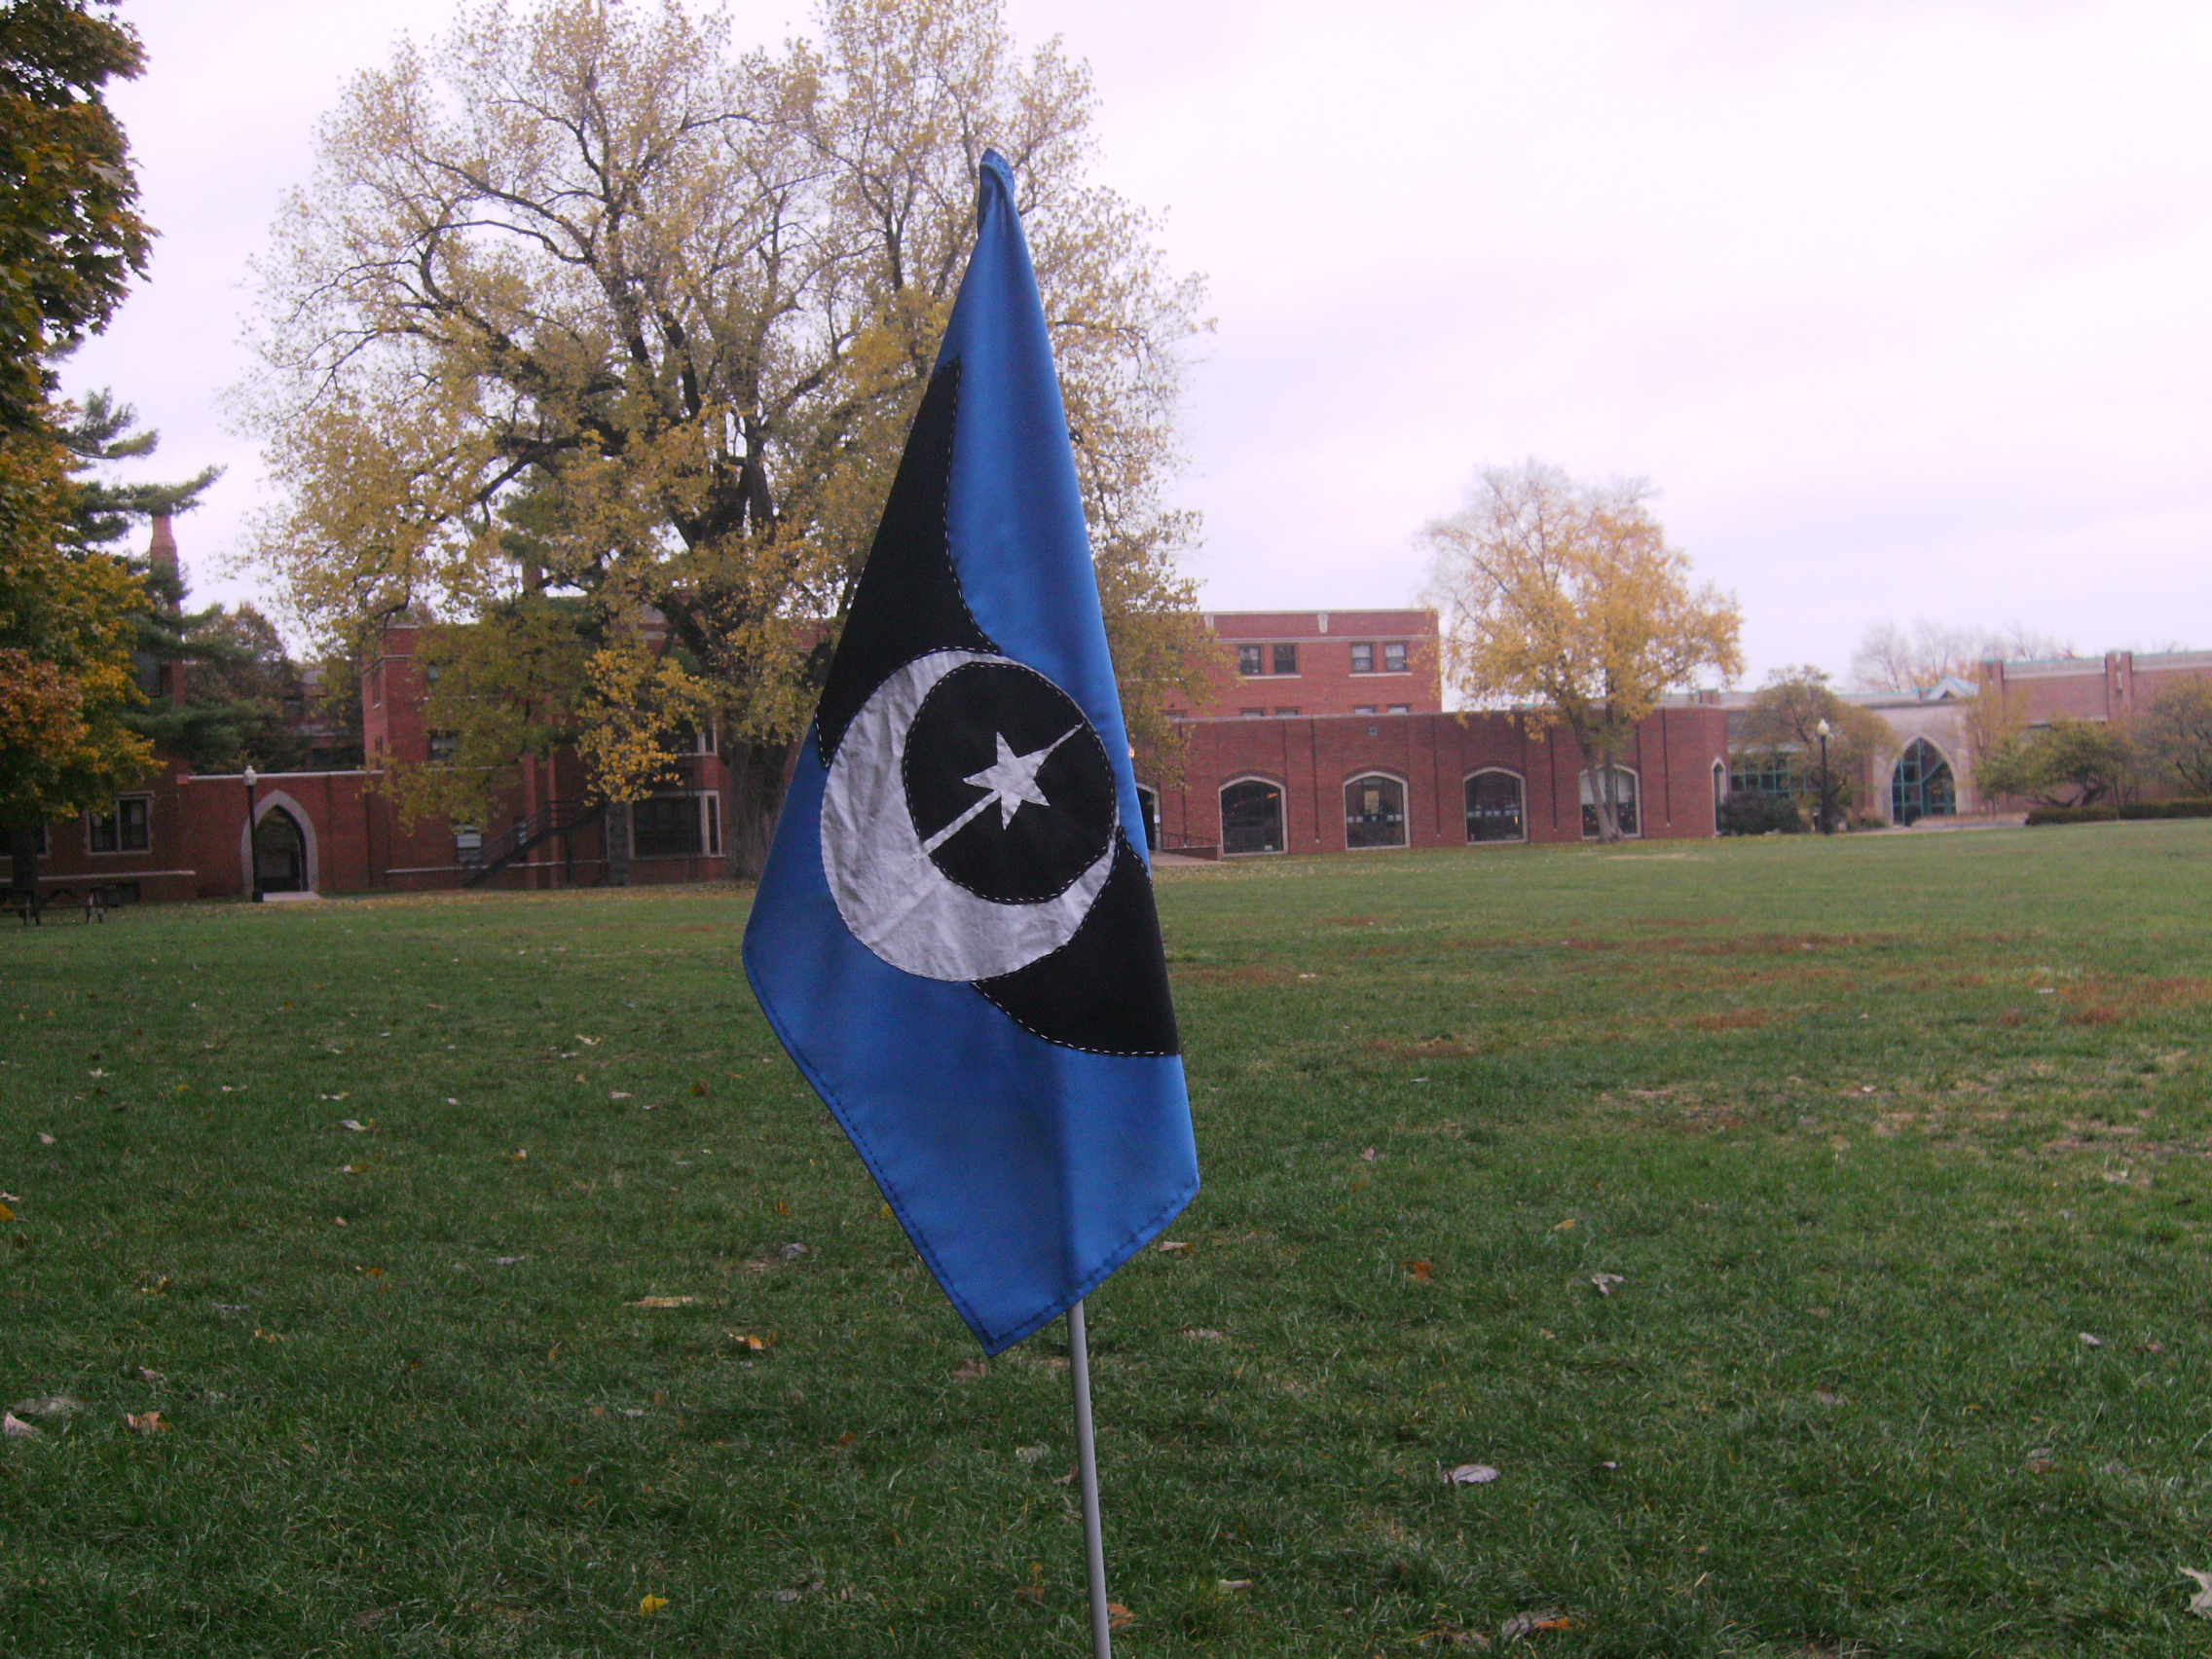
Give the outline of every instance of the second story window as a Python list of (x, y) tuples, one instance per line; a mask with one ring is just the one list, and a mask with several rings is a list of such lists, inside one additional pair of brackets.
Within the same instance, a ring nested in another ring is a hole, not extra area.
[(1408, 647), (1405, 642), (1390, 642), (1383, 645), (1384, 672), (1396, 674), (1408, 672)]
[(1294, 675), (1298, 674), (1297, 647), (1296, 644), (1277, 644), (1272, 645), (1272, 673), (1276, 675)]
[(88, 845), (90, 851), (96, 853), (147, 851), (150, 841), (150, 799), (141, 796), (119, 798), (108, 812), (90, 815)]
[(1238, 672), (1241, 676), (1258, 676), (1265, 672), (1263, 665), (1263, 647), (1257, 645), (1245, 645), (1237, 646)]
[(432, 764), (450, 764), (455, 758), (458, 749), (458, 733), (451, 731), (432, 731), (428, 737), (428, 758)]
[(1371, 643), (1355, 643), (1350, 646), (1351, 658), (1351, 672), (1355, 674), (1367, 674), (1375, 672), (1375, 645)]

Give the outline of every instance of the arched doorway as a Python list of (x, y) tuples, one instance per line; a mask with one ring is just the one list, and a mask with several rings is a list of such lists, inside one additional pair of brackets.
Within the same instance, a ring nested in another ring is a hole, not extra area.
[(1160, 797), (1157, 790), (1139, 783), (1136, 788), (1142, 817), (1146, 849), (1152, 853), (1161, 850), (1161, 828)]
[(1406, 793), (1403, 781), (1387, 774), (1374, 773), (1351, 778), (1345, 786), (1347, 850), (1397, 848), (1408, 845)]
[(1949, 817), (1956, 812), (1955, 784), (1951, 767), (1940, 752), (1924, 738), (1915, 738), (1899, 759), (1892, 776), (1892, 823), (1908, 827), (1922, 817)]
[(298, 822), (283, 807), (271, 807), (265, 811), (253, 829), (253, 854), (257, 887), (264, 893), (285, 893), (306, 891), (306, 842)]

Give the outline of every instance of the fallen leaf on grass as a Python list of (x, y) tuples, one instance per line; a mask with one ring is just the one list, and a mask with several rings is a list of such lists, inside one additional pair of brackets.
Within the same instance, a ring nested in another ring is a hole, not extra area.
[(1609, 1297), (1614, 1287), (1626, 1282), (1624, 1275), (1605, 1272), (1593, 1274), (1590, 1281), (1601, 1297)]
[(666, 1598), (650, 1594), (642, 1598), (640, 1604), (640, 1612), (642, 1616), (653, 1616), (670, 1604)]
[(1555, 1610), (1516, 1615), (1502, 1623), (1499, 1632), (1501, 1639), (1508, 1641), (1525, 1640), (1533, 1633), (1570, 1630), (1574, 1627), (1572, 1619)]
[(1223, 1341), (1223, 1333), (1217, 1329), (1185, 1326), (1180, 1329), (1180, 1334), (1190, 1339), (1204, 1341)]
[(151, 1434), (166, 1430), (167, 1426), (162, 1419), (162, 1413), (156, 1409), (139, 1414), (125, 1414), (127, 1426), (132, 1431), (142, 1434)]
[(2084, 1332), (2080, 1334), (2080, 1340), (2083, 1345), (2094, 1348), (2100, 1348), (2105, 1346), (2102, 1339), (2090, 1333)]
[(1410, 1276), (1418, 1281), (1430, 1281), (1433, 1276), (1433, 1267), (1430, 1262), (1423, 1260), (1415, 1260), (1402, 1263), (1404, 1270)]
[(45, 1131), (39, 1131), (36, 1138), (41, 1145), (50, 1146), (56, 1144), (54, 1135)]
[(1440, 1623), (1418, 1639), (1421, 1645), (1461, 1649), (1488, 1650), (1491, 1644), (1488, 1639), (1479, 1632), (1469, 1630), (1448, 1623)]
[(793, 1603), (808, 1594), (822, 1591), (825, 1587), (824, 1580), (816, 1579), (803, 1584), (776, 1590), (773, 1594), (774, 1601), (785, 1604)]
[(1377, 1149), (1371, 1146), (1365, 1149), (1359, 1156), (1362, 1161), (1370, 1162), (1376, 1161), (1378, 1155)]
[(2133, 1351), (2151, 1355), (2160, 1354), (2164, 1351), (2162, 1344), (2156, 1342), (2149, 1342), (2135, 1345)]
[(609, 1092), (609, 1098), (613, 1100), (625, 1100), (633, 1098), (632, 1092), (615, 1090)]
[(512, 1155), (511, 1161), (527, 1161), (529, 1155), (526, 1149), (519, 1149)]
[(166, 1374), (146, 1367), (138, 1367), (138, 1373), (142, 1380), (151, 1384), (160, 1384), (166, 1381)]
[(341, 1121), (340, 1125), (344, 1129), (354, 1132), (366, 1132), (366, 1125), (359, 1121), (351, 1118)]
[(0, 1222), (12, 1221), (17, 1219), (16, 1211), (4, 1201), (0, 1201)]
[(508, 1267), (522, 1263), (529, 1259), (527, 1255), (512, 1255), (493, 1258), (496, 1266)]
[(12, 1411), (0, 1415), (0, 1430), (6, 1437), (18, 1439), (35, 1437), (40, 1432), (35, 1426), (16, 1417)]
[(733, 1342), (752, 1351), (761, 1351), (773, 1346), (777, 1338), (772, 1335), (766, 1338), (756, 1335), (736, 1332), (724, 1332)]
[(1059, 1477), (1054, 1477), (1051, 1484), (1062, 1486), (1072, 1485), (1079, 1478), (1080, 1470), (1078, 1465), (1071, 1464), (1065, 1473)]
[(602, 1039), (575, 1033), (575, 1040), (588, 1046), (597, 1046), (601, 1043)]
[(670, 1309), (696, 1305), (700, 1299), (695, 1296), (648, 1295), (625, 1306), (648, 1309)]
[(962, 1362), (952, 1373), (953, 1380), (960, 1382), (972, 1382), (980, 1380), (988, 1375), (989, 1368), (986, 1363), (973, 1359), (969, 1359)]
[(1044, 1446), (1016, 1448), (1014, 1455), (1019, 1462), (1025, 1465), (1033, 1465), (1041, 1460), (1048, 1453), (1048, 1448)]
[(787, 1261), (793, 1260), (810, 1252), (810, 1246), (800, 1242), (788, 1242), (777, 1251), (780, 1258)]
[(2048, 1473), (2054, 1466), (2053, 1453), (2051, 1449), (2037, 1449), (2029, 1452), (2026, 1458), (2026, 1466), (2031, 1473)]
[(2188, 1610), (2192, 1613), (2201, 1617), (2212, 1618), (2212, 1573), (2185, 1567), (2180, 1569), (2186, 1578), (2195, 1581), (2198, 1588), (2195, 1595), (2192, 1598)]
[(1016, 1599), (1022, 1600), (1034, 1605), (1043, 1606), (1047, 1596), (1047, 1587), (1041, 1583), (1017, 1587), (1014, 1593)]
[(1815, 1388), (1814, 1395), (1817, 1402), (1825, 1406), (1833, 1407), (1843, 1405), (1845, 1396), (1826, 1388)]
[(25, 1418), (34, 1417), (65, 1418), (83, 1409), (84, 1402), (73, 1396), (65, 1394), (52, 1394), (43, 1396), (36, 1396), (18, 1401), (12, 1409), (15, 1414)]
[(1189, 1253), (1194, 1246), (1188, 1241), (1163, 1239), (1154, 1247), (1159, 1253), (1174, 1255)]
[(1117, 1630), (1126, 1628), (1136, 1623), (1136, 1617), (1126, 1605), (1110, 1601), (1107, 1605), (1109, 1629)]
[(1574, 1231), (1578, 1225), (1575, 1218), (1569, 1217), (1555, 1225), (1550, 1231), (1563, 1233)]
[(1496, 1481), (1501, 1471), (1493, 1467), (1479, 1463), (1466, 1463), (1454, 1468), (1445, 1475), (1446, 1483), (1455, 1486), (1487, 1484)]
[(1247, 1579), (1219, 1579), (1216, 1586), (1217, 1590), (1226, 1594), (1231, 1594), (1248, 1590), (1253, 1587), (1254, 1581)]

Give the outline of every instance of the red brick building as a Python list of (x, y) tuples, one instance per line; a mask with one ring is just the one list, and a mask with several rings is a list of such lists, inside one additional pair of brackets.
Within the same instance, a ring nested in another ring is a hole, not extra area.
[(1333, 715), (1422, 714), (1442, 711), (1437, 616), (1430, 609), (1282, 612), (1204, 612), (1205, 626), (1228, 647), (1229, 659), (1206, 699), (1195, 704), (1171, 697), (1167, 710), (1176, 718), (1298, 718)]

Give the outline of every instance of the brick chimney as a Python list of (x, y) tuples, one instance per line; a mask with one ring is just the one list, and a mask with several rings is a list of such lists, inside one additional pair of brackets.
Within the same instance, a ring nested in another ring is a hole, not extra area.
[(166, 512), (154, 515), (148, 557), (153, 571), (173, 581), (179, 577), (178, 548), (171, 526), (171, 516)]

